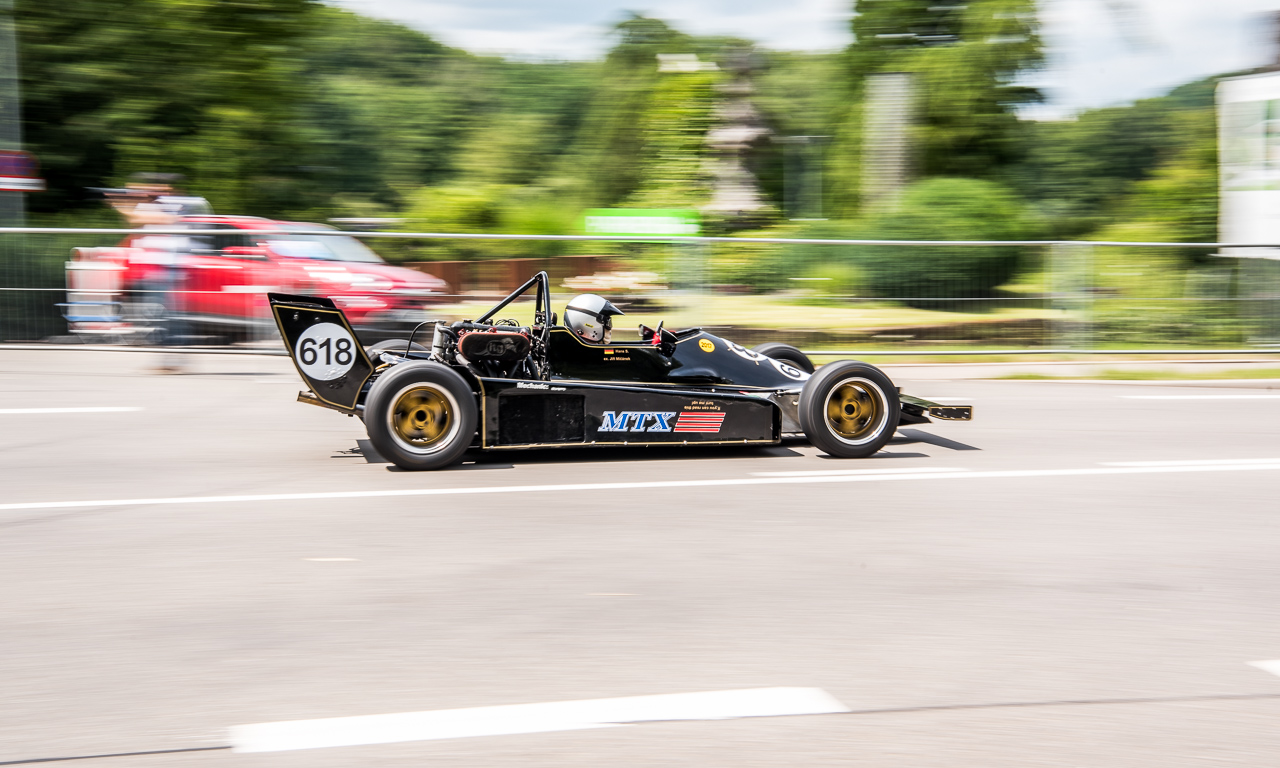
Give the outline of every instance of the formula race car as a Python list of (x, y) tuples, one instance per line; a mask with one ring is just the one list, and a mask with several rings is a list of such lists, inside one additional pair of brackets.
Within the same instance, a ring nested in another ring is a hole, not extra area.
[[(268, 294), (274, 317), (297, 370), (310, 389), (299, 393), (297, 400), (362, 418), (375, 449), (404, 470), (438, 469), (458, 462), (468, 449), (499, 450), (561, 447), (767, 445), (801, 437), (832, 456), (854, 458), (871, 456), (887, 443), (899, 425), (929, 423), (930, 418), (970, 421), (971, 406), (943, 405), (900, 394), (888, 377), (872, 365), (856, 361), (831, 362), (817, 371), (802, 352), (785, 344), (765, 344), (751, 350), (696, 328), (677, 331), (641, 326), (638, 341), (610, 342), (610, 316), (623, 313), (598, 296), (579, 297), (569, 303), (562, 326), (551, 308), (548, 275), (542, 271), (475, 321), (435, 323), (430, 350), (410, 340), (388, 340), (363, 349), (342, 311), (329, 298)], [(536, 289), (533, 323), (527, 326), (493, 317), (531, 289)]]

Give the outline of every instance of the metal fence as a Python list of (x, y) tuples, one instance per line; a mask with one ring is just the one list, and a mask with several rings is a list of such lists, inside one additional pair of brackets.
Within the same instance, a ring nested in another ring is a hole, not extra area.
[[(807, 349), (886, 354), (1101, 352), (1280, 352), (1280, 260), (1232, 256), (1274, 246), (1204, 243), (1045, 241), (911, 241), (722, 237), (638, 237), (313, 231), (307, 235), (360, 238), (392, 261), (442, 277), (452, 287), (422, 311), (422, 317), (469, 318), (539, 268), (551, 272), (560, 303), (579, 292), (608, 293), (625, 306), (631, 322), (701, 325), (745, 344), (782, 340)], [(223, 334), (212, 316), (191, 324), (179, 308), (202, 293), (179, 258), (168, 272), (172, 281), (122, 287), (104, 279), (89, 252), (72, 250), (112, 247), (130, 234), (217, 237), (227, 230), (0, 228), (0, 341), (147, 344), (160, 340), (199, 346), (231, 343), (266, 349), (277, 343), (261, 292), (245, 304), (252, 309), (249, 324), (228, 323)], [(96, 313), (119, 320), (109, 328), (83, 321)], [(251, 234), (288, 236), (297, 232), (258, 231)]]

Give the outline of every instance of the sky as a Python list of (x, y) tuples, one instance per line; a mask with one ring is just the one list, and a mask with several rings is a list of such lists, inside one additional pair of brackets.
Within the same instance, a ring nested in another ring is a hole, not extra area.
[[(1177, 85), (1211, 75), (1261, 66), (1275, 58), (1263, 12), (1280, 11), (1280, 0), (1040, 0), (1042, 30), (1049, 56), (1047, 67), (1027, 79), (1045, 92), (1048, 101), (1025, 114), (1038, 119), (1063, 119), (1083, 109), (1119, 104), (1157, 95)], [(758, 41), (763, 47), (784, 50), (838, 51), (852, 41), (849, 28), (852, 0), (492, 0), (329, 0), (332, 4), (369, 16), (396, 21), (425, 32), (444, 43), (478, 53), (493, 53), (522, 58), (587, 59), (598, 57), (610, 46), (605, 31), (632, 11), (665, 20), (685, 32), (701, 35), (733, 35)]]

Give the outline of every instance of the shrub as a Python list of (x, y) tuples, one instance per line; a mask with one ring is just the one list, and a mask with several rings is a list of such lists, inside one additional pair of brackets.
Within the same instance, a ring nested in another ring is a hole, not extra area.
[[(1003, 246), (839, 246), (803, 245), (788, 248), (783, 260), (787, 269), (799, 272), (830, 261), (845, 261), (855, 267), (862, 287), (871, 294), (883, 298), (904, 300), (912, 304), (933, 304), (932, 299), (983, 297), (1012, 278), (1023, 254), (1023, 248)], [(996, 183), (972, 179), (936, 178), (910, 185), (896, 206), (873, 214), (861, 222), (823, 222), (807, 228), (801, 236), (811, 239), (918, 240), (1013, 240), (1025, 238), (1028, 228), (1022, 208), (1011, 193)]]

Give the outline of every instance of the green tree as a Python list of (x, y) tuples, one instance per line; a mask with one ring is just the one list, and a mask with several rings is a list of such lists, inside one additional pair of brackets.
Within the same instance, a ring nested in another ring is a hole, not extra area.
[(235, 208), (251, 204), (270, 207), (299, 194), (303, 174), (287, 159), (299, 157), (300, 142), (297, 123), (299, 42), (306, 33), (316, 4), (311, 0), (266, 0), (250, 3), (209, 0), (69, 0), (57, 4), (19, 0), (16, 13), (25, 106), (24, 120), (30, 144), (44, 162), (53, 192), (36, 200), (39, 207), (59, 206), (85, 198), (84, 187), (126, 177), (136, 171), (172, 171), (182, 173), (218, 205)]
[(918, 171), (924, 176), (949, 175), (996, 179), (1019, 155), (1017, 108), (1040, 99), (1038, 91), (1019, 83), (1019, 77), (1041, 65), (1044, 59), (1034, 0), (972, 0), (962, 5), (925, 0), (856, 0), (852, 25), (855, 41), (847, 51), (850, 107), (840, 129), (835, 170), (844, 186), (841, 202), (847, 211), (856, 210), (861, 136), (862, 103), (867, 76), (889, 72), (914, 72), (918, 94), (916, 138)]
[(569, 162), (567, 174), (582, 179), (583, 199), (587, 206), (607, 207), (619, 204), (639, 187), (643, 173), (636, 161), (643, 151), (644, 141), (642, 128), (654, 89), (659, 81), (656, 55), (660, 53), (688, 53), (691, 46), (691, 39), (658, 20), (637, 15), (616, 25), (613, 32), (618, 41), (607, 55)]
[(1078, 237), (1122, 219), (1138, 218), (1175, 224), (1167, 239), (1209, 240), (1215, 238), (1217, 209), (1217, 143), (1213, 94), (1217, 78), (1210, 78), (1178, 87), (1166, 95), (1137, 102), (1133, 105), (1087, 110), (1071, 120), (1024, 123), (1025, 161), (1011, 174), (1021, 192), (1037, 206), (1056, 237)]

